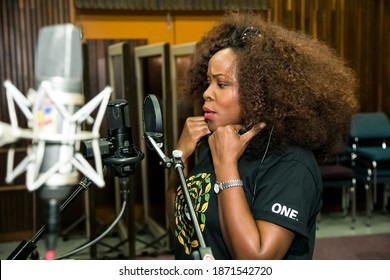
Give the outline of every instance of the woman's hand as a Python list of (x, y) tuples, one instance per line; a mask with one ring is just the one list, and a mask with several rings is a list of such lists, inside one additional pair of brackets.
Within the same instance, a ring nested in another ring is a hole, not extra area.
[(197, 145), (201, 138), (211, 133), (211, 132), (203, 116), (196, 116), (187, 118), (182, 131), (181, 135), (175, 149), (181, 150), (183, 153), (182, 158), (187, 159), (195, 150)]
[[(236, 167), (238, 161), (244, 152), (250, 140), (265, 127), (265, 123), (259, 123), (251, 129), (245, 133), (241, 135), (238, 132), (241, 127), (238, 125), (231, 125), (223, 127), (218, 127), (216, 131), (210, 136), (208, 140), (212, 155), (214, 168), (219, 181), (224, 181), (225, 178), (220, 178), (220, 176), (225, 177), (222, 173), (222, 171), (227, 171), (226, 167), (230, 166), (232, 167)], [(227, 178), (225, 180), (235, 179), (235, 178)], [(223, 172), (225, 173), (229, 174), (229, 170), (228, 172)]]

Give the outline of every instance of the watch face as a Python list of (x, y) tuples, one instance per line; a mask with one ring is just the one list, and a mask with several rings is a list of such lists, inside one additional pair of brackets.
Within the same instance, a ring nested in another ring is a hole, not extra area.
[(217, 193), (218, 194), (220, 190), (219, 186), (216, 182), (214, 185), (214, 189), (215, 193)]

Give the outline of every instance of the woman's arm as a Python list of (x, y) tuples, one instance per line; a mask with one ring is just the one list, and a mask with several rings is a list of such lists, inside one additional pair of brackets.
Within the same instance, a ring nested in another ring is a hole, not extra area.
[[(238, 259), (280, 259), (284, 257), (294, 238), (294, 233), (282, 227), (265, 221), (255, 220), (251, 213), (242, 187), (232, 187), (224, 190), (218, 194), (219, 214), (219, 219), (224, 240), (226, 243), (233, 258)], [(213, 163), (217, 181), (223, 182), (240, 179), (237, 164), (251, 138), (264, 128), (266, 124), (260, 124), (241, 136), (237, 132), (238, 128), (234, 126), (220, 127), (208, 138), (213, 159)]]
[(294, 238), (294, 233), (284, 228), (269, 222), (258, 220), (254, 220), (249, 208), (242, 187), (233, 187), (224, 190), (218, 194), (219, 216), (223, 237), (228, 247), (231, 254), (234, 259), (282, 259), (285, 255), (291, 245)]

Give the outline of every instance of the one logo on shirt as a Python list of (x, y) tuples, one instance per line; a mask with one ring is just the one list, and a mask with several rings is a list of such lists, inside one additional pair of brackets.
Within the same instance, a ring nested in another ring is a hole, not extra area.
[(294, 220), (298, 220), (297, 215), (298, 215), (298, 211), (294, 209), (288, 207), (279, 203), (275, 203), (272, 207), (272, 212), (279, 214)]

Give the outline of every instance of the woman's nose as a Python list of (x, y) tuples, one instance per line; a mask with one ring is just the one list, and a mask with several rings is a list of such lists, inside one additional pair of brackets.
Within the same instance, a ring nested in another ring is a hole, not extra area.
[(203, 94), (203, 98), (205, 101), (209, 101), (213, 98), (211, 98), (212, 94), (211, 95), (212, 89), (211, 91), (211, 87), (210, 84), (204, 92)]

